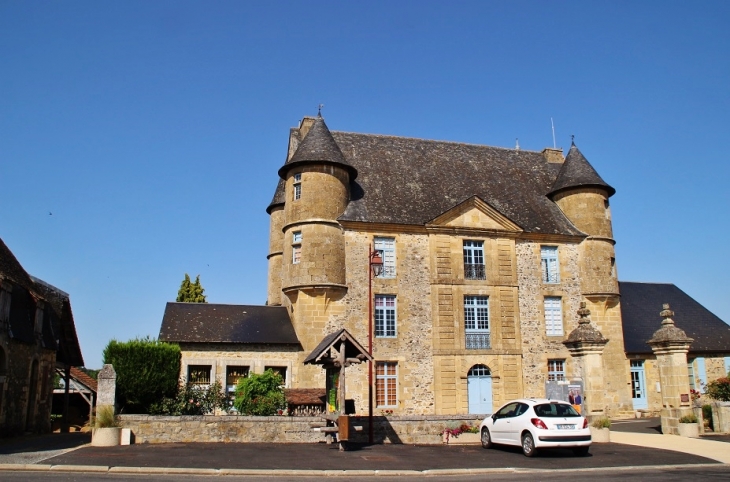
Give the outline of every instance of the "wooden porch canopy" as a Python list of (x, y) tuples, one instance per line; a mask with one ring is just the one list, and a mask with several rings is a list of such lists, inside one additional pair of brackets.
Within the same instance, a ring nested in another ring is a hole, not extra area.
[(341, 367), (373, 360), (372, 356), (361, 345), (346, 329), (342, 329), (325, 337), (304, 361), (304, 364), (315, 364), (327, 366)]

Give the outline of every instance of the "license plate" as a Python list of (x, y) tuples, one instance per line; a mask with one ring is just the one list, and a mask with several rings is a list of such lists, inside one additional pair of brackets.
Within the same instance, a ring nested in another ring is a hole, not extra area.
[(557, 427), (557, 429), (562, 430), (571, 430), (575, 429), (575, 425), (573, 424), (558, 424)]

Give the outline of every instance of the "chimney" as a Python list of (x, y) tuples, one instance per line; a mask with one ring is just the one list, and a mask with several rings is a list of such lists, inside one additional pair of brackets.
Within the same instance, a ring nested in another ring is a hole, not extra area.
[(563, 151), (562, 148), (544, 148), (541, 153), (548, 163), (552, 163), (561, 164), (563, 163), (565, 159), (563, 155)]

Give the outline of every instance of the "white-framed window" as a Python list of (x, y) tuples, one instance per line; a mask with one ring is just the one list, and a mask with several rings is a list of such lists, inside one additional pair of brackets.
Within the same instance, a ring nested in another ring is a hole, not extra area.
[(240, 379), (247, 378), (250, 372), (250, 366), (240, 366), (228, 365), (226, 368), (226, 389), (228, 393), (234, 392), (238, 383)]
[(292, 264), (299, 264), (301, 259), (301, 251), (302, 235), (301, 231), (294, 231), (292, 237)]
[(374, 249), (380, 253), (383, 260), (383, 268), (381, 274), (377, 277), (382, 278), (394, 278), (396, 274), (395, 251), (395, 238), (376, 237), (374, 240)]
[(464, 296), (465, 343), (466, 349), (490, 349), (490, 344), (489, 309), (488, 297), (484, 296)]
[(299, 173), (294, 175), (293, 185), (294, 191), (294, 200), (299, 200), (301, 197), (301, 190), (302, 186), (301, 179), (301, 173)]
[(464, 275), (465, 279), (478, 280), (482, 280), (486, 279), (486, 276), (484, 260), (484, 245), (483, 241), (469, 240), (463, 240)]
[(375, 295), (375, 337), (384, 338), (389, 338), (396, 337), (397, 333), (396, 318), (396, 297), (392, 295)]
[(283, 386), (287, 388), (287, 367), (285, 366), (265, 366), (264, 371), (269, 370), (270, 370), (276, 374), (280, 375), (282, 379)]
[(563, 336), (562, 300), (561, 297), (551, 296), (546, 296), (544, 299), (544, 307), (546, 331), (547, 336)]
[(211, 373), (212, 365), (188, 365), (188, 378), (187, 380), (189, 384), (200, 386), (205, 386), (210, 385), (211, 381)]
[(707, 383), (705, 359), (702, 356), (688, 361), (688, 366), (689, 385), (691, 389), (704, 394), (704, 387)]
[(542, 279), (543, 283), (559, 283), (559, 278), (558, 248), (555, 246), (541, 246), (541, 265)]
[(564, 360), (548, 360), (548, 381), (565, 381), (565, 373)]
[(393, 362), (376, 362), (376, 407), (393, 407), (397, 406), (397, 363)]

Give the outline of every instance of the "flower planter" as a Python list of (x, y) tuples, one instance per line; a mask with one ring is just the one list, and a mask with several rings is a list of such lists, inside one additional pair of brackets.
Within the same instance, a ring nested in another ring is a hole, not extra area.
[(590, 427), (591, 439), (593, 443), (606, 443), (610, 442), (610, 428), (600, 428)]
[(96, 428), (92, 430), (92, 437), (91, 446), (113, 446), (120, 445), (121, 433), (121, 428), (117, 427), (111, 427), (109, 428)]
[(679, 435), (684, 437), (699, 438), (699, 423), (678, 423), (678, 429)]
[(457, 445), (480, 444), (480, 433), (462, 433), (457, 437), (452, 436), (448, 436), (444, 433), (442, 436), (443, 443), (451, 445)]

